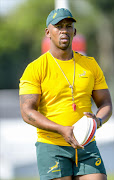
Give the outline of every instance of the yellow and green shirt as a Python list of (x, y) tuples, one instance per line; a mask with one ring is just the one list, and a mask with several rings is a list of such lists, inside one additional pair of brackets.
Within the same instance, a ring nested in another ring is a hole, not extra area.
[[(93, 57), (84, 56), (78, 53), (73, 51), (74, 55), (76, 69), (75, 70), (74, 93), (74, 98), (76, 105), (76, 111), (73, 111), (72, 104), (72, 99), (71, 90), (67, 81), (62, 72), (53, 58), (49, 51), (44, 54), (37, 59), (30, 63), (25, 70), (20, 80), (20, 90), (19, 95), (30, 94), (41, 94), (41, 98), (38, 110), (41, 113), (50, 120), (61, 125), (66, 126), (72, 126), (76, 122), (83, 116), (83, 112), (92, 112), (91, 107), (92, 106), (91, 101), (92, 91), (100, 89), (107, 89), (108, 87), (106, 83), (105, 78), (101, 69)], [(37, 133), (38, 137), (37, 141), (52, 144), (68, 146), (70, 145), (65, 141), (61, 135), (57, 133), (51, 132), (37, 128)], [(74, 69), (74, 63), (73, 59), (66, 61), (56, 59), (56, 60), (62, 69), (71, 84), (73, 83)]]

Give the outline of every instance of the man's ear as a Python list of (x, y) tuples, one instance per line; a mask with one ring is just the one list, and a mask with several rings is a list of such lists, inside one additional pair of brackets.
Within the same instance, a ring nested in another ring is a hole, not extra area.
[(74, 28), (74, 36), (76, 36), (76, 28)]
[(46, 37), (50, 38), (50, 33), (48, 27), (47, 29), (46, 27), (45, 32)]

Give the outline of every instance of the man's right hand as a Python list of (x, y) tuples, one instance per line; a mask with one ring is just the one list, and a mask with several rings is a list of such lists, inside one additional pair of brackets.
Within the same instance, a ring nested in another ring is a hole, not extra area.
[(78, 142), (75, 138), (73, 132), (73, 128), (75, 127), (71, 126), (62, 126), (61, 128), (60, 126), (59, 132), (63, 137), (67, 143), (68, 143), (75, 149), (85, 149), (83, 148), (85, 147), (80, 144)]

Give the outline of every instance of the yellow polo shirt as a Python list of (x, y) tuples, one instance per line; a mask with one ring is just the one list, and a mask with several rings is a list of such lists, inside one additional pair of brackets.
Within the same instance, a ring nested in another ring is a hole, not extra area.
[[(60, 124), (64, 126), (71, 126), (83, 116), (83, 112), (92, 112), (91, 107), (92, 106), (91, 101), (92, 91), (100, 89), (107, 89), (108, 87), (106, 83), (105, 78), (102, 71), (93, 57), (84, 56), (78, 53), (73, 51), (74, 55), (76, 69), (75, 70), (74, 93), (74, 98), (76, 105), (76, 111), (73, 111), (72, 104), (72, 99), (71, 90), (67, 81), (57, 64), (51, 55), (49, 51), (44, 54), (37, 59), (30, 63), (25, 70), (20, 80), (20, 88), (19, 95), (30, 94), (41, 94), (41, 98), (39, 106), (37, 110), (50, 120), (56, 123)], [(37, 133), (38, 137), (37, 141), (52, 144), (60, 145), (69, 146), (69, 145), (63, 138), (60, 134), (52, 132), (47, 131), (37, 128)], [(73, 83), (74, 69), (74, 63), (73, 59), (66, 61), (64, 61), (57, 59), (56, 60), (65, 74), (71, 84)]]

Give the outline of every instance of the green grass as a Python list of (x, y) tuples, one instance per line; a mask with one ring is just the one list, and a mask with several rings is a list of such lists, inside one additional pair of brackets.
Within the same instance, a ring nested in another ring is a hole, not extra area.
[[(39, 180), (41, 179), (37, 177), (35, 178), (16, 178), (12, 180)], [(114, 180), (114, 174), (110, 175), (112, 174), (108, 175), (108, 179), (106, 180)]]
[(110, 175), (109, 174), (107, 180), (114, 180), (114, 174)]

